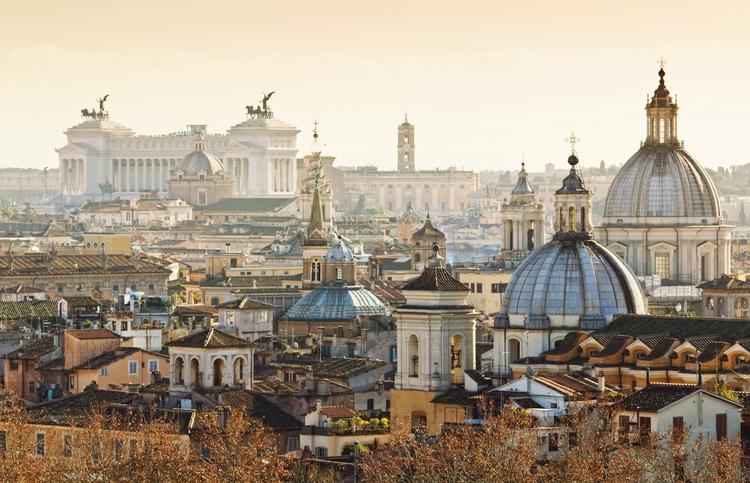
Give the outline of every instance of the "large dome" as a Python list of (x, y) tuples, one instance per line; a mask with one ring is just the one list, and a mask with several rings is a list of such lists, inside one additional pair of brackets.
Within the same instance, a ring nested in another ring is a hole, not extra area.
[(551, 324), (548, 316), (578, 316), (581, 327), (591, 329), (603, 326), (616, 315), (630, 313), (646, 314), (647, 306), (637, 278), (622, 260), (602, 245), (591, 239), (577, 239), (561, 240), (555, 239), (529, 255), (513, 274), (504, 295), (500, 318), (515, 315), (527, 315), (528, 326)]
[(179, 169), (186, 174), (196, 174), (199, 172), (204, 172), (208, 175), (212, 175), (224, 170), (223, 163), (215, 156), (205, 150), (205, 141), (201, 135), (196, 141), (194, 151), (185, 156), (179, 163)]
[[(712, 181), (704, 169), (681, 147), (665, 144), (644, 145), (630, 158), (616, 176), (610, 188), (605, 202), (604, 217), (609, 218), (606, 222), (612, 223), (619, 219), (626, 223), (638, 221), (629, 218), (646, 218), (675, 217), (708, 219), (708, 223), (716, 223), (721, 211), (718, 195)], [(670, 224), (675, 221), (664, 220)], [(700, 219), (693, 222), (700, 223)]]

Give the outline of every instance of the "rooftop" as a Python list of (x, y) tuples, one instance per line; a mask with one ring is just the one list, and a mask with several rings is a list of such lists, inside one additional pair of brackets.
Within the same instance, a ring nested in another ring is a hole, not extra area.
[(207, 329), (165, 344), (170, 347), (214, 348), (227, 348), (250, 347), (254, 347), (254, 343), (250, 341), (234, 336), (213, 328)]

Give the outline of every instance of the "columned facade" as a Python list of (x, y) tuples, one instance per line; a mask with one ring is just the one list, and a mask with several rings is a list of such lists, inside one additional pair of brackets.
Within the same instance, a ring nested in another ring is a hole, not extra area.
[[(65, 131), (69, 144), (57, 150), (61, 172), (60, 190), (66, 204), (73, 205), (102, 194), (101, 186), (110, 183), (117, 198), (136, 198), (145, 191), (167, 194), (169, 176), (181, 159), (192, 151), (194, 136), (207, 132), (204, 125), (193, 125), (183, 132), (155, 136), (137, 135), (131, 130), (115, 122), (107, 120), (87, 120)], [(230, 128), (227, 134), (206, 136), (206, 148), (217, 156), (224, 164), (226, 174), (233, 180), (232, 197), (287, 197), (297, 194), (296, 179), (297, 130), (294, 126), (272, 118), (252, 117)]]

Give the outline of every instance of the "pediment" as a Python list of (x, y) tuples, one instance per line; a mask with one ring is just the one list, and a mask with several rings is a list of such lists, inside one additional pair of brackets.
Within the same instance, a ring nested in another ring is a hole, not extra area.
[(245, 143), (234, 142), (228, 145), (223, 151), (224, 155), (236, 153), (250, 153), (255, 152), (253, 148)]
[(57, 149), (58, 154), (65, 156), (76, 155), (83, 156), (94, 150), (90, 147), (82, 143), (70, 143), (65, 146), (61, 148)]

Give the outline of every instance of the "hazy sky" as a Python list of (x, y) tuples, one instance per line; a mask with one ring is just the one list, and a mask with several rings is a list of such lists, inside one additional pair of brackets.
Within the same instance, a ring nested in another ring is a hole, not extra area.
[(109, 92), (111, 118), (143, 134), (159, 134), (182, 130), (187, 123), (207, 123), (211, 132), (222, 132), (244, 119), (244, 105), (258, 102), (261, 92), (276, 91), (271, 103), (277, 117), (300, 127), (300, 152), (308, 152), (311, 123), (318, 118), (325, 153), (338, 157), (337, 165), (374, 164), (383, 168), (395, 168), (396, 130), (406, 109), (416, 128), (417, 168), (454, 166), (472, 169), (516, 169), (522, 153), (533, 170), (548, 162), (563, 164), (568, 152), (563, 139), (573, 129), (582, 140), (578, 148), (584, 164), (623, 162), (636, 150), (645, 130), (645, 96), (656, 88), (659, 56), (667, 58), (667, 84), (681, 106), (677, 133), (694, 156), (707, 167), (750, 162), (747, 155), (750, 66), (750, 2), (744, 1), (512, 1), (237, 1), (147, 0), (112, 1), (0, 0), (0, 166), (57, 166), (56, 149), (66, 144), (62, 131), (80, 121), (79, 109), (94, 106), (96, 98)]

